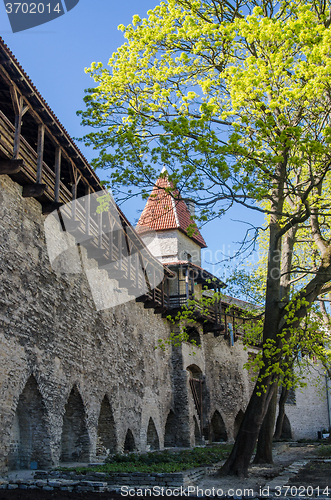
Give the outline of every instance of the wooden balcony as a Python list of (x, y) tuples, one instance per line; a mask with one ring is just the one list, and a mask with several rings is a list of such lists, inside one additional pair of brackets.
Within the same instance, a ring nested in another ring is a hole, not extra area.
[[(21, 74), (21, 69), (14, 63), (5, 67), (0, 64), (0, 174), (6, 174), (23, 187), (23, 197), (33, 197), (41, 203), (44, 215), (56, 214), (63, 230), (71, 234), (78, 244), (86, 248), (89, 257), (96, 259), (99, 268), (107, 271), (110, 278), (116, 279), (121, 287), (127, 289), (130, 294), (147, 296), (146, 305), (157, 308), (159, 313), (164, 310), (163, 299), (163, 284), (153, 291), (155, 280), (149, 283), (148, 273), (155, 275), (160, 272), (160, 264), (145, 247), (142, 241), (112, 200), (110, 210), (97, 214), (98, 198), (107, 194), (94, 172), (30, 81), (27, 76), (22, 80), (16, 77)], [(163, 280), (164, 275), (162, 267), (162, 275), (158, 282)], [(170, 271), (165, 269), (165, 275)]]

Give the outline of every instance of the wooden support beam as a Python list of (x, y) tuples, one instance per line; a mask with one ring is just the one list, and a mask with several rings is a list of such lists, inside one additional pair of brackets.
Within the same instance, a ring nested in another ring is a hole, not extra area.
[(38, 125), (38, 130), (37, 151), (37, 175), (36, 180), (37, 184), (41, 184), (42, 178), (42, 167), (43, 163), (44, 147), (44, 140), (45, 128), (43, 124), (42, 123)]
[(165, 303), (164, 296), (165, 296), (164, 291), (165, 284), (164, 282), (164, 278), (161, 283), (161, 305), (163, 309), (165, 307)]
[(22, 196), (25, 197), (35, 197), (35, 198), (43, 195), (47, 189), (47, 185), (45, 184), (39, 184), (35, 183), (37, 184), (24, 185), (23, 187), (23, 191)]
[(122, 261), (122, 233), (123, 229), (121, 225), (120, 228), (116, 229), (117, 233), (118, 249), (118, 264), (119, 270), (122, 270), (123, 266)]
[(72, 196), (72, 204), (71, 208), (72, 214), (72, 219), (75, 220), (76, 216), (76, 208), (77, 190), (77, 185), (78, 184), (74, 183), (71, 188)]
[(64, 203), (56, 202), (52, 202), (54, 203), (50, 203), (44, 204), (42, 206), (42, 211), (43, 215), (48, 215), (52, 213), (54, 211), (60, 208), (63, 204)]
[[(132, 262), (132, 257), (131, 250), (129, 245), (128, 236), (125, 230), (124, 229), (126, 241), (128, 254), (127, 265), (127, 276), (128, 280), (131, 280), (131, 276), (132, 274), (131, 270)], [(132, 282), (134, 279), (134, 277), (132, 277)]]
[(0, 160), (0, 175), (5, 175), (5, 174), (9, 175), (14, 174), (20, 172), (20, 171), (24, 165), (24, 161), (21, 159), (18, 159), (14, 160)]
[(98, 245), (99, 249), (102, 249), (102, 233), (103, 235), (102, 226), (102, 212), (97, 214), (98, 224)]
[(10, 91), (13, 107), (15, 115), (18, 115), (20, 110), (19, 109), (19, 100), (16, 88), (14, 85), (10, 85)]
[(91, 199), (90, 197), (91, 189), (89, 185), (87, 185), (85, 191), (85, 231), (86, 235), (90, 235), (90, 203)]
[(139, 255), (137, 251), (134, 255), (135, 267), (135, 286), (138, 290), (139, 288), (139, 280), (140, 266)]
[(118, 278), (118, 281), (120, 288), (124, 288), (128, 289), (128, 293), (130, 288), (132, 291), (133, 281), (125, 277), (121, 278)]
[(77, 202), (76, 204), (77, 196), (77, 188), (78, 184), (82, 177), (82, 174), (78, 175), (78, 170), (74, 163), (71, 160), (70, 165), (71, 163), (71, 168), (69, 171), (72, 183), (71, 191), (72, 193), (72, 203), (71, 207), (72, 209), (72, 219), (75, 220), (76, 218), (76, 208)]
[(111, 222), (110, 218), (109, 213), (108, 211), (109, 224), (110, 226), (108, 235), (109, 237), (109, 255), (110, 261), (112, 261), (114, 260), (113, 243), (113, 226), (111, 226)]
[(60, 188), (60, 184), (61, 164), (61, 149), (60, 147), (56, 147), (55, 154), (55, 178), (54, 199), (55, 203), (59, 203)]
[(101, 265), (105, 265), (109, 263), (108, 258), (106, 258), (106, 250), (102, 248), (96, 248), (92, 251), (91, 256), (91, 257), (101, 262), (98, 263)]
[(80, 221), (71, 220), (71, 219), (65, 223), (65, 227), (66, 231), (72, 234), (77, 237), (81, 235), (82, 231), (82, 227)]
[(22, 109), (22, 117), (23, 117), (25, 113), (29, 110), (29, 106), (28, 105), (26, 106)]
[(23, 96), (20, 96), (18, 100), (18, 108), (19, 106), (18, 113), (15, 117), (15, 130), (14, 141), (13, 158), (14, 160), (18, 159), (20, 146), (21, 130), (22, 121), (23, 105)]

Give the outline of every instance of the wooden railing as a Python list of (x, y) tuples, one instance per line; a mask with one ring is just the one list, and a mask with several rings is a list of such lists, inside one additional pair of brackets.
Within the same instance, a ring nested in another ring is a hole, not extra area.
[[(111, 207), (117, 217), (101, 227), (96, 212), (87, 214), (83, 198), (74, 201), (75, 205), (74, 218), (71, 204), (73, 197), (71, 190), (60, 180), (59, 187), (59, 203), (61, 204), (60, 213), (63, 218), (64, 227), (76, 237), (78, 242), (87, 248), (91, 257), (95, 257), (99, 263), (99, 267), (108, 268), (110, 277), (116, 272), (115, 276), (124, 286), (147, 293), (150, 298), (154, 298), (156, 304), (162, 304), (164, 299), (163, 289), (160, 285), (153, 290), (146, 281), (143, 267), (146, 263), (146, 251), (143, 258), (141, 254), (143, 244), (135, 234), (132, 228), (123, 223), (115, 205)], [(37, 166), (38, 154), (25, 139), (21, 134), (20, 138), (19, 157), (24, 161), (20, 172), (27, 184), (34, 184), (37, 180)], [(0, 151), (2, 157), (11, 159), (13, 154), (15, 134), (15, 127), (0, 109)], [(47, 188), (44, 195), (50, 202), (54, 201), (56, 178), (55, 170), (43, 160), (42, 167), (42, 183), (46, 184)], [(148, 258), (148, 265), (152, 268), (158, 264), (151, 254)], [(106, 193), (100, 186), (100, 197)], [(89, 230), (87, 235), (87, 215), (89, 222)], [(99, 196), (94, 191), (93, 196)]]

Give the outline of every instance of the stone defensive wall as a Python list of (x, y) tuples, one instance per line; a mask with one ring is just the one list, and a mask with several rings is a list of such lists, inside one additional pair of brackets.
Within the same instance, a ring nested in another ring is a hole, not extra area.
[[(100, 451), (97, 446), (113, 452), (154, 449), (179, 445), (190, 446), (201, 442), (200, 418), (190, 388), (189, 379), (202, 379), (204, 422), (212, 423), (213, 441), (225, 441), (235, 436), (234, 421), (238, 411), (244, 410), (249, 393), (248, 377), (242, 366), (246, 358), (239, 343), (231, 348), (226, 340), (214, 337), (211, 333), (201, 336), (201, 347), (194, 348), (186, 343), (177, 348), (157, 349), (158, 340), (167, 338), (173, 327), (165, 318), (135, 300), (97, 312), (86, 273), (57, 273), (50, 264), (45, 238), (41, 204), (36, 199), (22, 198), (22, 187), (7, 176), (0, 176), (1, 278), (0, 354), (1, 358), (0, 385), (1, 417), (1, 467), (29, 468), (34, 461), (39, 468), (72, 461), (81, 462), (93, 460)], [(87, 251), (82, 247), (82, 259), (89, 260), (97, 281), (106, 293), (113, 293), (114, 283), (104, 270), (99, 270), (96, 261), (87, 257)]]
[[(144, 251), (141, 241), (119, 210), (117, 219), (105, 230), (105, 224), (87, 202), (80, 204), (78, 198), (95, 193), (104, 193), (97, 177), (10, 51), (1, 40), (0, 47), (0, 284), (1, 288), (0, 301), (0, 470), (36, 467), (43, 468), (67, 462), (87, 462), (108, 452), (141, 451), (199, 444), (209, 439), (222, 441), (233, 438), (236, 412), (244, 408), (247, 397), (247, 374), (241, 370), (245, 358), (239, 346), (235, 346), (236, 355), (228, 359), (223, 367), (224, 384), (217, 389), (210, 374), (215, 367), (205, 356), (213, 356), (213, 344), (223, 346), (227, 352), (231, 350), (227, 341), (210, 333), (203, 335), (200, 321), (196, 329), (202, 347), (193, 349), (189, 344), (167, 350), (157, 349), (158, 341), (168, 337), (174, 326), (164, 317), (166, 296), (164, 284), (171, 273), (165, 269), (160, 285), (152, 287), (147, 277), (156, 272), (157, 265), (153, 256)], [(66, 241), (73, 246), (80, 240), (79, 253), (81, 268), (56, 266), (51, 262), (45, 222), (51, 213), (59, 213), (63, 214), (52, 221), (52, 231), (65, 232)], [(128, 258), (133, 248), (144, 263), (143, 273)], [(240, 382), (220, 395), (233, 376)], [(104, 264), (116, 262), (112, 279)], [(102, 304), (113, 303), (112, 307), (98, 307), (102, 295)], [(140, 286), (144, 288), (143, 299), (136, 293)], [(197, 398), (195, 385), (202, 389)], [(109, 227), (118, 231), (113, 234)]]

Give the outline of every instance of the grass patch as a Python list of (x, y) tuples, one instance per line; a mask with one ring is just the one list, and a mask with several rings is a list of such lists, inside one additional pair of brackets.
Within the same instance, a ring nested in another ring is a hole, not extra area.
[(326, 457), (330, 457), (331, 455), (331, 445), (322, 445), (318, 447), (316, 451), (319, 456)]
[(165, 451), (157, 452), (151, 452), (144, 454), (131, 453), (129, 454), (118, 454), (108, 457), (104, 465), (90, 467), (62, 468), (58, 470), (69, 471), (74, 471), (80, 474), (87, 474), (95, 472), (103, 472), (107, 473), (120, 472), (140, 472), (151, 473), (149, 472), (160, 473), (164, 472), (169, 473), (183, 471), (191, 468), (211, 465), (222, 460), (228, 456), (233, 445), (224, 445), (202, 448), (197, 448), (176, 452)]

